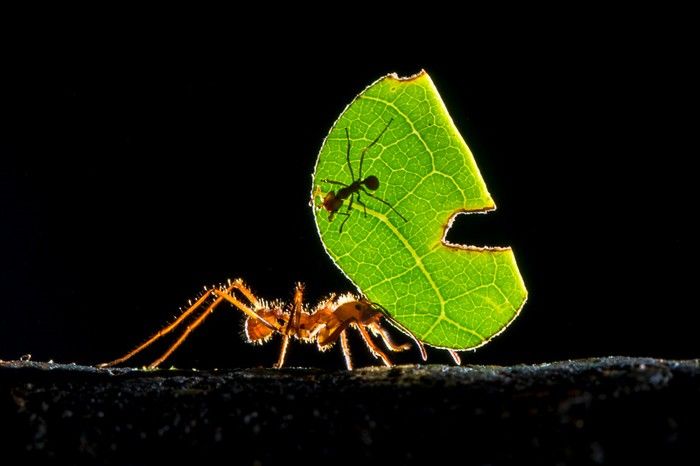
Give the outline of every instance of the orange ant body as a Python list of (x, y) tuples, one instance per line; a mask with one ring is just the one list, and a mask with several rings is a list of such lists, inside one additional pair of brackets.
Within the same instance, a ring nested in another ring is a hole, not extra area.
[[(350, 160), (351, 144), (349, 134), (349, 130), (345, 128), (347, 143), (346, 159), (352, 182), (348, 184), (333, 180), (323, 179), (321, 181), (326, 183), (343, 186), (337, 192), (331, 191), (327, 193), (323, 200), (322, 205), (329, 213), (329, 221), (332, 221), (336, 214), (344, 215), (345, 217), (339, 228), (339, 233), (342, 233), (344, 225), (349, 218), (353, 203), (356, 202), (363, 207), (366, 215), (366, 205), (361, 201), (360, 196), (362, 192), (386, 205), (394, 212), (406, 222), (408, 220), (396, 210), (393, 206), (383, 199), (370, 192), (375, 191), (379, 188), (379, 180), (374, 174), (362, 179), (363, 163), (365, 154), (371, 147), (375, 145), (386, 131), (393, 120), (392, 118), (375, 139), (366, 147), (362, 150), (360, 159), (359, 172), (359, 176), (356, 180)], [(342, 205), (349, 198), (347, 212), (340, 212)]]
[[(265, 343), (275, 334), (282, 335), (282, 343), (276, 367), (281, 368), (284, 364), (290, 339), (295, 338), (308, 343), (316, 342), (319, 349), (325, 352), (339, 339), (347, 368), (353, 369), (346, 331), (349, 326), (357, 330), (372, 354), (389, 367), (393, 364), (373, 340), (371, 335), (379, 337), (390, 351), (405, 351), (411, 346), (407, 343), (398, 346), (392, 341), (387, 331), (381, 325), (381, 318), (385, 315), (382, 307), (365, 299), (348, 294), (336, 298), (332, 296), (322, 301), (311, 311), (303, 302), (303, 284), (297, 284), (293, 302), (288, 305), (278, 302), (268, 303), (257, 298), (240, 279), (228, 283), (228, 287), (216, 287), (207, 291), (172, 323), (162, 329), (142, 344), (122, 357), (99, 366), (108, 367), (125, 362), (177, 327), (198, 309), (204, 309), (162, 356), (150, 364), (149, 368), (155, 368), (162, 364), (213, 311), (224, 300), (246, 314), (245, 332), (248, 343)], [(426, 355), (423, 345), (413, 338), (425, 361)]]

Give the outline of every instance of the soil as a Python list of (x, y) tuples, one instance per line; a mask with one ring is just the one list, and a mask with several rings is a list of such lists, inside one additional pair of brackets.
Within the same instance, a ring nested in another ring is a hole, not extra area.
[(700, 360), (671, 361), (647, 358), (611, 357), (508, 367), (420, 365), (328, 371), (301, 368), (194, 371), (186, 370), (97, 369), (92, 367), (25, 361), (0, 361), (0, 420), (2, 456), (26, 463), (36, 461), (46, 464), (178, 464), (186, 460), (215, 462), (218, 458), (229, 464), (271, 464), (305, 459), (309, 463), (408, 463), (498, 464), (521, 463), (568, 464), (628, 464), (635, 460), (682, 463), (684, 456), (695, 452), (700, 433)]

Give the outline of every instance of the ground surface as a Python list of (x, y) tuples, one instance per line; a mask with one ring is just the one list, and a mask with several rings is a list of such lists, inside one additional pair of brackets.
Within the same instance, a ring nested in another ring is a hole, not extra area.
[(392, 464), (418, 463), (455, 456), (456, 464), (499, 464), (528, 461), (549, 464), (621, 464), (635, 459), (683, 462), (684, 455), (695, 453), (700, 431), (700, 360), (670, 361), (640, 358), (615, 357), (507, 367), (485, 366), (405, 366), (330, 372), (307, 369), (270, 370), (168, 371), (114, 370), (36, 362), (0, 361), (0, 444), (4, 457), (47, 463), (167, 464), (191, 458), (224, 457), (229, 464), (269, 464), (304, 457), (315, 463), (385, 462)]

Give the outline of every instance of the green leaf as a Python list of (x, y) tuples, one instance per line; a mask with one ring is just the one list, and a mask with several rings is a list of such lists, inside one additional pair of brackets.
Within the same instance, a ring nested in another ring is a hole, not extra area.
[[(511, 248), (487, 248), (449, 244), (443, 239), (456, 214), (467, 212), (485, 212), (496, 208), (479, 172), (472, 154), (450, 117), (430, 77), (422, 72), (404, 80), (392, 74), (381, 78), (358, 95), (337, 120), (323, 144), (314, 173), (315, 220), (324, 246), (337, 265), (368, 299), (382, 305), (399, 326), (410, 332), (421, 341), (432, 346), (461, 350), (479, 347), (500, 332), (516, 317), (526, 300), (527, 293)], [(355, 178), (359, 179), (360, 162), (363, 152), (362, 177), (373, 175), (379, 180), (379, 189), (350, 192), (331, 221), (322, 201), (331, 192), (338, 197), (341, 186), (323, 180), (331, 180), (349, 185), (353, 183), (346, 159), (347, 143), (346, 128), (350, 139), (350, 162)], [(357, 193), (367, 210), (358, 202)], [(368, 193), (385, 200), (387, 205)]]

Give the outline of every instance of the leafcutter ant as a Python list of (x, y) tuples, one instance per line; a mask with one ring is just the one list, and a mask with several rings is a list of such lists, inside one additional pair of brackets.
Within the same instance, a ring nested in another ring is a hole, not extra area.
[[(149, 365), (151, 369), (160, 366), (221, 303), (226, 301), (245, 314), (245, 335), (249, 343), (265, 343), (275, 334), (281, 335), (282, 343), (275, 367), (280, 368), (284, 365), (290, 339), (295, 338), (307, 343), (315, 343), (322, 352), (339, 340), (346, 365), (349, 370), (353, 368), (346, 329), (352, 328), (356, 329), (372, 354), (387, 366), (392, 366), (391, 361), (373, 340), (372, 335), (381, 339), (390, 351), (406, 351), (411, 345), (407, 343), (396, 345), (380, 322), (386, 314), (381, 306), (366, 299), (349, 294), (338, 296), (333, 295), (322, 301), (313, 310), (303, 303), (303, 284), (297, 283), (292, 304), (285, 304), (279, 301), (267, 302), (257, 298), (239, 278), (223, 286), (212, 288), (205, 292), (171, 324), (165, 327), (143, 343), (122, 357), (99, 366), (108, 367), (124, 363), (162, 337), (170, 333), (198, 311), (199, 313), (164, 354)], [(424, 345), (412, 337), (425, 361), (426, 355)]]
[[(351, 144), (348, 127), (345, 130), (347, 145), (346, 156), (347, 166), (352, 180), (350, 184), (328, 179), (322, 179), (321, 182), (342, 186), (336, 191), (331, 191), (325, 195), (322, 205), (329, 213), (329, 221), (332, 221), (336, 214), (346, 216), (339, 227), (339, 233), (342, 233), (345, 224), (349, 218), (354, 201), (362, 206), (366, 217), (366, 206), (361, 200), (361, 192), (381, 202), (387, 206), (402, 219), (407, 223), (407, 219), (396, 210), (393, 206), (383, 199), (369, 191), (376, 191), (380, 186), (379, 179), (372, 174), (363, 179), (363, 163), (366, 152), (377, 143), (389, 127), (393, 120), (393, 117), (374, 140), (366, 147), (361, 152), (359, 168), (359, 175), (356, 180), (350, 159)], [(344, 202), (349, 199), (346, 212), (341, 212), (340, 210)]]

